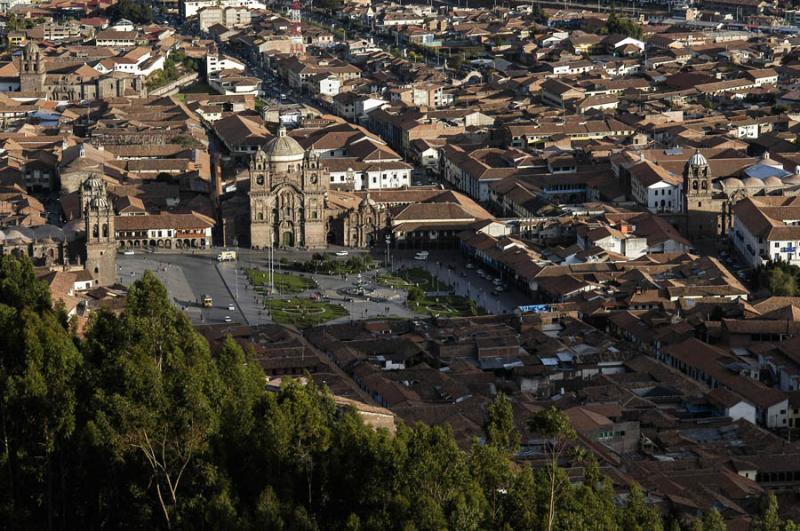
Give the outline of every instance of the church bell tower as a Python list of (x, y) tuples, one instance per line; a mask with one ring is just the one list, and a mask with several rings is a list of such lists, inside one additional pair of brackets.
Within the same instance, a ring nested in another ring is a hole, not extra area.
[(20, 66), (20, 90), (24, 92), (41, 93), (45, 91), (45, 87), (46, 69), (43, 55), (39, 47), (34, 42), (29, 42), (23, 50)]
[(82, 183), (80, 192), (86, 238), (86, 255), (85, 268), (99, 284), (104, 286), (114, 284), (117, 274), (116, 257), (115, 219), (113, 208), (107, 196), (106, 185), (98, 174), (92, 174)]

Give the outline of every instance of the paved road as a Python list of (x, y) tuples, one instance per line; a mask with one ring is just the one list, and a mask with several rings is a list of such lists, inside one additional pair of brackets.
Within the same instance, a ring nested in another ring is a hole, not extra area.
[[(230, 317), (231, 322), (247, 322), (243, 314), (238, 308), (233, 296), (217, 270), (215, 256), (208, 254), (187, 255), (181, 254), (158, 254), (142, 253), (131, 256), (118, 255), (118, 271), (121, 283), (128, 286), (140, 278), (145, 270), (150, 270), (165, 284), (172, 302), (178, 307), (183, 309), (195, 324), (213, 324), (226, 322), (226, 317)], [(201, 299), (205, 293), (212, 296), (214, 306), (210, 308), (202, 308)], [(229, 310), (229, 305), (234, 305), (234, 310)]]

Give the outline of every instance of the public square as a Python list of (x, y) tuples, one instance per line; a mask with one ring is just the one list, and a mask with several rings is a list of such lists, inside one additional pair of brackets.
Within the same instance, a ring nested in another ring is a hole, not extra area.
[[(247, 269), (269, 270), (269, 255), (263, 251), (239, 250), (237, 261), (217, 262), (218, 248), (206, 251), (189, 254), (146, 252), (118, 256), (118, 272), (120, 283), (127, 285), (140, 278), (145, 270), (153, 271), (165, 285), (173, 303), (184, 311), (194, 324), (240, 323), (254, 325), (273, 322), (265, 307), (266, 299), (275, 298), (283, 300), (314, 297), (345, 308), (349, 314), (327, 321), (331, 323), (377, 317), (427, 317), (413, 312), (406, 306), (406, 291), (377, 285), (377, 275), (389, 273), (386, 267), (362, 274), (359, 282), (368, 290), (368, 296), (351, 296), (346, 290), (352, 290), (359, 280), (358, 275), (336, 276), (287, 271), (281, 261), (308, 260), (313, 254), (309, 252), (275, 251), (273, 260), (275, 273), (286, 273), (313, 278), (318, 286), (301, 293), (269, 293), (269, 289), (257, 290), (248, 282)], [(524, 295), (512, 290), (492, 296), (493, 284), (465, 267), (467, 261), (457, 251), (433, 251), (427, 260), (415, 260), (413, 252), (392, 251), (390, 268), (396, 272), (403, 268), (420, 268), (452, 287), (454, 294), (474, 300), (477, 305), (488, 313), (504, 313), (529, 302)], [(213, 302), (212, 308), (203, 308), (202, 300), (203, 295), (211, 295)], [(374, 257), (385, 266), (385, 253)]]

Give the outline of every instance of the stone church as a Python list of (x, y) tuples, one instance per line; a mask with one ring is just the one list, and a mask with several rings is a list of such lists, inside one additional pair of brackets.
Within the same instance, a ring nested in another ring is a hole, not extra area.
[(731, 177), (715, 180), (709, 162), (703, 154), (697, 151), (688, 160), (684, 169), (684, 205), (686, 217), (686, 234), (690, 239), (703, 238), (714, 238), (727, 235), (733, 224), (733, 208), (739, 200), (752, 196), (779, 195), (800, 195), (800, 168), (796, 168), (794, 173), (784, 169), (782, 164), (770, 158), (767, 151), (758, 162), (742, 170), (739, 177)]
[(288, 136), (285, 128), (281, 125), (276, 136), (256, 152), (249, 165), (250, 244), (252, 248), (286, 247), (321, 248), (327, 245), (325, 216), (327, 183), (327, 175), (321, 166), (320, 158), (308, 152), (294, 139)]
[(29, 42), (23, 49), (19, 64), (20, 92), (41, 96), (53, 100), (68, 100), (72, 101), (92, 99), (105, 99), (115, 97), (145, 97), (147, 93), (144, 77), (116, 71), (108, 74), (103, 74), (83, 62), (74, 62), (54, 67), (48, 68), (43, 51), (33, 42)]

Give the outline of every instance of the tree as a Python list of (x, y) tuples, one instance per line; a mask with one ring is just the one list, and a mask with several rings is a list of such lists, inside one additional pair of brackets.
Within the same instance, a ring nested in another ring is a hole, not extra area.
[(0, 347), (0, 470), (0, 492), (4, 493), (0, 508), (0, 518), (13, 527), (51, 528), (56, 518), (67, 518), (60, 510), (64, 493), (57, 483), (68, 466), (65, 448), (74, 433), (76, 422), (76, 378), (83, 360), (65, 327), (66, 323), (51, 307), (48, 286), (36, 279), (29, 259), (7, 255), (0, 258)]
[(705, 514), (703, 520), (703, 531), (727, 531), (727, 526), (722, 516), (716, 508), (713, 508)]
[(484, 425), (484, 431), (486, 435), (486, 443), (508, 454), (513, 454), (518, 451), (520, 444), (520, 435), (515, 423), (511, 403), (505, 394), (500, 392), (487, 410), (487, 419)]
[(537, 3), (538, 4), (534, 4), (531, 14), (534, 21), (538, 24), (546, 24), (548, 19), (548, 18), (541, 6)]
[(753, 520), (751, 527), (751, 531), (781, 531), (783, 524), (779, 514), (777, 499), (774, 494), (770, 492), (763, 497), (761, 501), (761, 508), (759, 513)]
[(620, 35), (637, 39), (641, 39), (643, 32), (642, 27), (628, 18), (623, 16), (618, 16), (613, 10), (609, 17), (605, 28), (605, 32), (610, 35)]
[(623, 531), (654, 531), (663, 529), (663, 525), (662, 518), (657, 508), (651, 505), (646, 504), (644, 494), (638, 484), (634, 483), (630, 489), (627, 503), (621, 515), (621, 527)]
[(138, 2), (135, 0), (121, 0), (106, 10), (106, 14), (113, 20), (126, 19), (138, 24), (146, 24), (153, 21), (153, 12), (151, 6), (142, 2)]
[[(201, 473), (211, 439), (218, 429), (220, 412), (215, 399), (221, 394), (221, 385), (210, 356), (207, 343), (194, 332), (186, 317), (170, 304), (166, 291), (151, 272), (147, 272), (129, 290), (126, 312), (117, 325), (128, 332), (124, 338), (117, 338), (119, 350), (104, 360), (99, 385), (105, 388), (98, 402), (94, 419), (90, 421), (89, 428), (96, 436), (97, 444), (106, 446), (118, 457), (137, 464), (148, 475), (146, 488), (153, 489), (164, 526), (170, 528), (180, 524), (193, 509), (188, 501), (194, 496), (188, 476)], [(104, 338), (94, 336), (93, 344), (103, 344)]]
[(528, 424), (530, 431), (551, 440), (546, 446), (546, 456), (548, 464), (546, 470), (546, 477), (548, 484), (548, 489), (546, 505), (547, 509), (545, 524), (547, 531), (552, 531), (556, 514), (556, 505), (562, 492), (569, 486), (568, 479), (559, 467), (559, 460), (568, 447), (568, 442), (575, 438), (576, 434), (566, 414), (559, 410), (554, 405), (537, 413), (529, 420)]
[(790, 272), (781, 267), (774, 267), (767, 272), (767, 286), (771, 293), (776, 296), (795, 296), (797, 292), (797, 281), (794, 275)]

